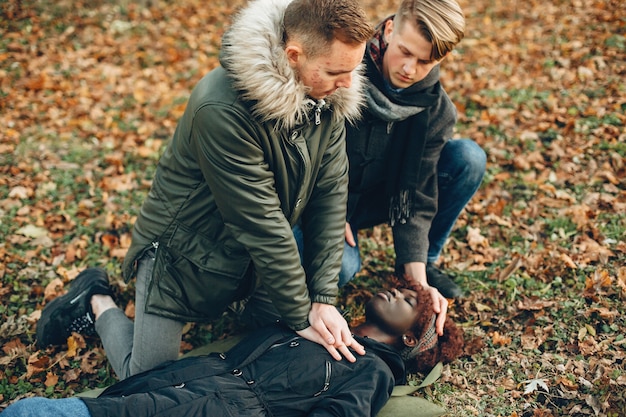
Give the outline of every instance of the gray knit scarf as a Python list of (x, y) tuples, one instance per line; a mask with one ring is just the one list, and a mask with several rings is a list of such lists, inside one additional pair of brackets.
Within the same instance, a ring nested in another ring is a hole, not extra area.
[(366, 85), (365, 93), (368, 109), (372, 114), (384, 121), (391, 123), (399, 122), (417, 114), (425, 109), (425, 107), (409, 106), (396, 104), (392, 101), (373, 84), (368, 82)]

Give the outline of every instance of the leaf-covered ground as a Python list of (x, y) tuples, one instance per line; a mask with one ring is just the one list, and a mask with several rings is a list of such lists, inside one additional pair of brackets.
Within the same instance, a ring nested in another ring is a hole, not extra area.
[[(471, 343), (465, 356), (446, 368), (440, 381), (418, 393), (446, 407), (450, 416), (626, 416), (626, 265), (626, 7), (621, 0), (526, 1), (462, 0), (468, 23), (466, 38), (443, 65), (443, 83), (459, 110), (458, 136), (474, 138), (488, 153), (488, 169), (483, 185), (457, 223), (441, 261), (467, 291), (467, 297), (451, 306), (450, 315), (464, 328)], [(116, 294), (129, 316), (133, 316), (133, 286), (120, 279), (120, 262), (129, 244), (129, 231), (149, 186), (158, 158), (184, 108), (191, 87), (217, 63), (220, 37), (234, 10), (245, 0), (225, 0), (134, 3), (28, 0), (2, 0), (0, 10), (0, 410), (15, 399), (33, 395), (61, 397), (115, 381), (97, 338), (72, 337), (67, 347), (38, 350), (34, 344), (34, 328), (42, 307), (86, 266), (102, 266), (109, 271)], [(379, 227), (364, 233), (361, 239), (366, 256), (364, 272), (342, 291), (342, 302), (356, 322), (362, 315), (362, 300), (384, 284), (394, 265), (388, 227)], [(184, 351), (230, 333), (233, 324), (226, 320), (208, 326), (190, 325), (182, 345)], [(373, 22), (393, 12), (395, 1), (363, 0)]]

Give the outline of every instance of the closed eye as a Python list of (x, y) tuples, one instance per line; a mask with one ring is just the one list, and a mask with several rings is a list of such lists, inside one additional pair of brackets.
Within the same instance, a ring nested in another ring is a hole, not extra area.
[(353, 71), (327, 71), (327, 74), (330, 76), (340, 76), (342, 75), (351, 73)]
[(407, 57), (411, 57), (413, 55), (407, 50), (402, 50), (403, 55)]

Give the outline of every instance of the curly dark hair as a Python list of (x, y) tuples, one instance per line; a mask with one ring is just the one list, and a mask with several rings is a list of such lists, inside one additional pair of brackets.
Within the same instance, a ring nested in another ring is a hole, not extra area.
[[(455, 324), (452, 319), (448, 316), (445, 321), (444, 326), (444, 332), (443, 336), (437, 336), (436, 344), (433, 348), (426, 350), (409, 359), (405, 359), (405, 364), (409, 372), (428, 372), (439, 362), (446, 364), (451, 362), (463, 354), (464, 342), (464, 335), (462, 329)], [(411, 330), (419, 341), (423, 340), (427, 335), (433, 316), (433, 302), (430, 293), (424, 289), (421, 285), (410, 283), (408, 279), (404, 279), (399, 282), (399, 286), (412, 290), (416, 292), (420, 312), (418, 320)]]

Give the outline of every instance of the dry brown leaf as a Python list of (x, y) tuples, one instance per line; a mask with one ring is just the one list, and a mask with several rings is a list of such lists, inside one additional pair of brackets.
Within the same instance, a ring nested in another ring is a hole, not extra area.
[(49, 356), (40, 356), (38, 352), (34, 352), (36, 353), (31, 354), (28, 359), (26, 377), (29, 378), (33, 375), (41, 372), (45, 371), (49, 363)]
[(565, 376), (562, 375), (556, 378), (556, 384), (560, 384), (564, 386), (566, 390), (578, 390), (579, 387), (577, 383), (573, 381), (569, 378)]
[(44, 300), (49, 301), (63, 294), (64, 292), (64, 284), (62, 280), (58, 278), (54, 278), (45, 288), (44, 293)]
[(606, 269), (599, 269), (594, 271), (592, 275), (587, 277), (585, 281), (585, 292), (591, 294), (597, 293), (604, 289), (610, 288), (612, 285), (613, 279), (610, 274)]
[(496, 331), (490, 334), (492, 341), (493, 344), (496, 345), (505, 346), (510, 344), (512, 340), (510, 336), (501, 335), (499, 332)]
[(124, 259), (128, 251), (128, 248), (115, 248), (110, 251), (109, 254), (112, 258), (123, 259)]
[(79, 346), (79, 344), (76, 338), (72, 335), (70, 335), (67, 340), (67, 357), (70, 358), (76, 357), (78, 352)]
[(119, 239), (117, 235), (112, 233), (106, 233), (100, 236), (100, 241), (103, 245), (104, 246), (110, 249), (116, 247), (119, 243)]
[(113, 176), (108, 176), (103, 178), (98, 186), (105, 190), (118, 192), (131, 191), (137, 188), (137, 184), (135, 180), (136, 174), (132, 173), (128, 174)]
[(468, 244), (473, 250), (477, 250), (480, 248), (485, 248), (489, 246), (488, 240), (481, 234), (479, 228), (468, 227), (467, 232), (467, 237), (466, 237)]
[(584, 337), (584, 339), (578, 342), (578, 346), (582, 355), (594, 355), (599, 353), (599, 346), (595, 339), (592, 336), (588, 335)]
[(16, 338), (6, 343), (2, 346), (2, 350), (3, 350), (5, 354), (10, 355), (13, 353), (21, 351), (25, 351), (26, 347), (21, 341), (21, 340)]
[(561, 261), (569, 268), (573, 269), (577, 269), (577, 265), (576, 264), (568, 254), (564, 253), (560, 253), (560, 255), (559, 256)]
[(617, 279), (617, 284), (619, 288), (621, 288), (622, 292), (626, 292), (626, 267), (621, 266), (618, 270)]
[(587, 311), (586, 311), (585, 315), (589, 317), (590, 316), (594, 313), (596, 313), (603, 319), (610, 323), (611, 322), (619, 315), (619, 312), (605, 307), (592, 307)]
[(507, 265), (508, 266), (498, 273), (497, 280), (500, 282), (502, 282), (508, 278), (519, 269), (519, 268), (522, 264), (522, 258), (519, 256), (517, 256)]
[(54, 374), (51, 372), (47, 372), (46, 377), (44, 384), (47, 387), (52, 387), (56, 385), (58, 381), (58, 376)]
[(24, 200), (33, 196), (34, 192), (32, 188), (28, 187), (20, 186), (16, 186), (9, 191), (9, 198), (15, 198), (19, 199)]
[(97, 350), (91, 350), (84, 355), (81, 360), (81, 365), (80, 367), (84, 374), (85, 373), (92, 374), (96, 373), (100, 365), (100, 360), (101, 360), (98, 356)]
[(70, 382), (76, 381), (79, 379), (82, 372), (81, 369), (77, 368), (71, 368), (69, 369), (63, 373), (63, 381), (67, 383)]
[(593, 261), (597, 261), (603, 258), (606, 258), (614, 256), (614, 253), (607, 247), (599, 243), (586, 235), (583, 235), (576, 243), (574, 246), (578, 253), (585, 256), (584, 257), (588, 262)]
[(555, 301), (535, 298), (524, 297), (524, 299), (519, 301), (517, 306), (519, 310), (535, 311), (542, 310), (546, 308), (549, 308), (555, 305)]

